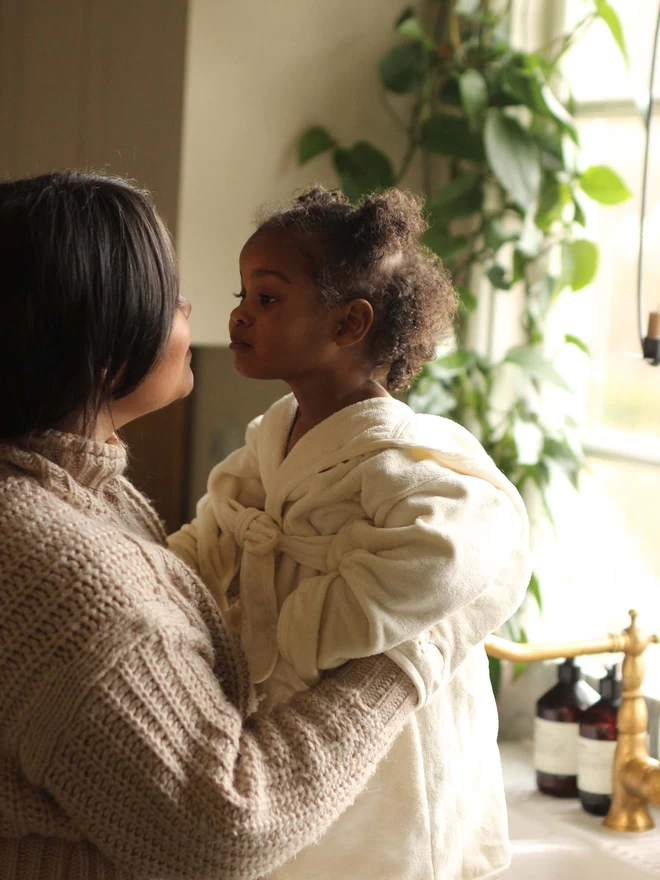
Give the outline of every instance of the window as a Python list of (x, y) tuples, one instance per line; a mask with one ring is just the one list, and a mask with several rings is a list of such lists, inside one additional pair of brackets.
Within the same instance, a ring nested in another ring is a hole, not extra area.
[[(603, 207), (584, 199), (588, 235), (600, 246), (600, 269), (594, 285), (576, 294), (564, 293), (558, 316), (564, 331), (576, 334), (590, 344), (591, 360), (576, 350), (563, 353), (559, 365), (577, 391), (577, 411), (588, 461), (579, 499), (560, 489), (554, 494), (560, 543), (541, 542), (539, 566), (547, 599), (540, 637), (581, 638), (623, 628), (628, 608), (638, 607), (642, 627), (660, 632), (660, 367), (654, 368), (640, 358), (636, 304), (637, 257), (645, 130), (640, 109), (648, 87), (658, 0), (609, 0), (620, 16), (631, 60), (628, 71), (605, 24), (597, 20), (585, 37), (565, 56), (564, 68), (577, 102), (576, 115), (583, 148), (582, 166), (606, 164), (617, 170), (635, 196), (617, 207)], [(645, 314), (660, 305), (660, 101), (652, 122), (645, 232), (644, 277)], [(582, 0), (565, 0), (564, 26), (572, 27), (593, 5)], [(649, 687), (660, 696), (660, 653), (649, 653)], [(654, 96), (660, 97), (660, 57), (656, 66)]]

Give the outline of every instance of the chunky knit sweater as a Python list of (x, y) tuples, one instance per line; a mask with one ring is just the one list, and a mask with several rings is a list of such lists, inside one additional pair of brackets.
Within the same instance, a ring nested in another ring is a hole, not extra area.
[(50, 431), (24, 448), (0, 445), (0, 879), (5, 880), (86, 880), (256, 878), (271, 871), (323, 833), (357, 794), (409, 715), (415, 700), (413, 684), (385, 657), (355, 661), (267, 716), (256, 709), (243, 656), (223, 623), (212, 599), (196, 576), (164, 546), (162, 527), (147, 501), (125, 479), (126, 452), (119, 442), (101, 444)]

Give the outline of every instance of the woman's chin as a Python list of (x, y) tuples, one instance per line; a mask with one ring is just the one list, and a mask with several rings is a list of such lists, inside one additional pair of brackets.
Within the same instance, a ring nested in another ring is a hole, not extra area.
[(192, 391), (194, 387), (194, 375), (192, 370), (189, 365), (186, 365), (176, 394), (173, 398), (173, 401), (187, 397)]

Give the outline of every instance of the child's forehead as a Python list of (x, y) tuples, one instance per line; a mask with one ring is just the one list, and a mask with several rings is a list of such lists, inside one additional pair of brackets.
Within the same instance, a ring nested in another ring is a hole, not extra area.
[(320, 242), (310, 236), (302, 236), (290, 229), (279, 227), (263, 227), (255, 232), (245, 243), (240, 253), (239, 262), (242, 273), (264, 268), (282, 268), (286, 266), (290, 271), (312, 276), (323, 258), (323, 248)]

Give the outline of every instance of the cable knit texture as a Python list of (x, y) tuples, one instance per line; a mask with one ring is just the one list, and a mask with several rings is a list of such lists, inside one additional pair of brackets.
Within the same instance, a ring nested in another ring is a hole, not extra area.
[(188, 567), (165, 548), (163, 528), (149, 504), (125, 478), (126, 454), (121, 442), (97, 443), (51, 431), (23, 446), (0, 446), (0, 880), (126, 880), (130, 879), (245, 880), (267, 874), (321, 835), (364, 785), (411, 711), (416, 697), (410, 680), (383, 656), (354, 662), (268, 715), (257, 712), (244, 658), (206, 589)]

